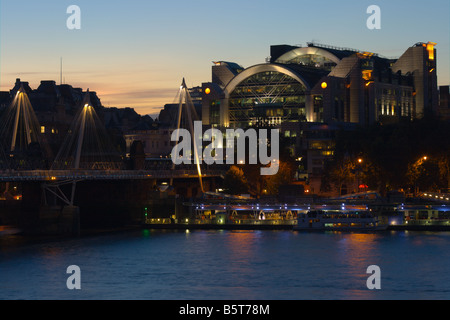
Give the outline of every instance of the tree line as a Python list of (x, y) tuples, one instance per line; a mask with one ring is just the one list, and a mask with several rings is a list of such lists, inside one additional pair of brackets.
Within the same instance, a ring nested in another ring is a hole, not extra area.
[(382, 194), (394, 190), (399, 190), (409, 193), (416, 193), (421, 191), (448, 192), (450, 187), (450, 129), (449, 122), (432, 116), (428, 116), (414, 121), (402, 121), (392, 124), (385, 124), (379, 123), (366, 127), (360, 127), (353, 131), (341, 131), (337, 134), (334, 158), (326, 163), (324, 173), (322, 177), (322, 191), (328, 191), (333, 187), (341, 191), (349, 186), (355, 180), (359, 181), (359, 185), (365, 189), (378, 191)]

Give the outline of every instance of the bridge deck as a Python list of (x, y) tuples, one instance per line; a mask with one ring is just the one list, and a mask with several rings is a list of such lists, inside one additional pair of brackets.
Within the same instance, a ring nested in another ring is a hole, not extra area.
[[(44, 170), (22, 171), (0, 171), (0, 181), (7, 182), (41, 181), (52, 181), (75, 180), (134, 180), (157, 179), (168, 179), (172, 178), (176, 179), (185, 178), (198, 178), (198, 173), (194, 170), (144, 170), (140, 171), (134, 170)], [(202, 177), (222, 176), (224, 173), (220, 171), (207, 171), (202, 173)]]

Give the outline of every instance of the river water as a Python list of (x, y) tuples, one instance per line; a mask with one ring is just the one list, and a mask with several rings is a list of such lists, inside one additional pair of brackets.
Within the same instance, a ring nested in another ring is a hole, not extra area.
[[(14, 236), (1, 239), (0, 264), (0, 300), (88, 299), (115, 300), (231, 300), (375, 300), (420, 299), (433, 300), (450, 299), (450, 232), (435, 233), (423, 232), (389, 231), (377, 233), (305, 233), (293, 231), (240, 231), (196, 230), (186, 231), (138, 230), (69, 239), (22, 243)], [(67, 273), (67, 267), (77, 265), (80, 270), (78, 281), (82, 289), (68, 290), (67, 280), (73, 274)], [(377, 265), (380, 269), (378, 281), (380, 289), (367, 289), (367, 279), (372, 275), (367, 273), (367, 267)]]

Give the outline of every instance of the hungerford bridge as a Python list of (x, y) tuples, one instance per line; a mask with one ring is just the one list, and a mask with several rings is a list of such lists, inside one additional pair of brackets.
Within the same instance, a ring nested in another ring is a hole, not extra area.
[[(74, 206), (76, 183), (82, 181), (97, 181), (163, 179), (170, 181), (171, 186), (174, 179), (199, 178), (201, 191), (204, 192), (202, 178), (209, 177), (217, 177), (223, 175), (223, 171), (215, 170), (208, 170), (201, 172), (200, 166), (174, 166), (171, 161), (166, 161), (162, 167), (152, 167), (141, 170), (124, 170), (124, 161), (111, 142), (103, 125), (91, 104), (89, 89), (87, 92), (67, 134), (67, 136), (53, 162), (47, 169), (39, 169), (47, 167), (43, 163), (50, 153), (50, 148), (40, 132), (40, 126), (25, 90), (22, 86), (17, 92), (10, 106), (2, 112), (0, 120), (0, 182), (42, 182), (43, 188), (61, 200), (68, 206)], [(196, 115), (184, 78), (179, 93), (179, 106), (177, 124), (179, 129), (183, 112), (187, 114), (187, 118), (191, 128)], [(60, 190), (62, 185), (71, 185), (69, 196)]]

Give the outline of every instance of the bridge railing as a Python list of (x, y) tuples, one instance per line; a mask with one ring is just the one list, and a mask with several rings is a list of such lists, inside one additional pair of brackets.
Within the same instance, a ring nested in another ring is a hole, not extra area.
[[(198, 177), (197, 171), (193, 170), (43, 170), (23, 171), (5, 170), (0, 172), (0, 181), (49, 181), (72, 180), (120, 180), (143, 179), (164, 179), (173, 178), (194, 177)], [(202, 172), (202, 176), (220, 176), (224, 174), (224, 172), (217, 170), (209, 170)]]

